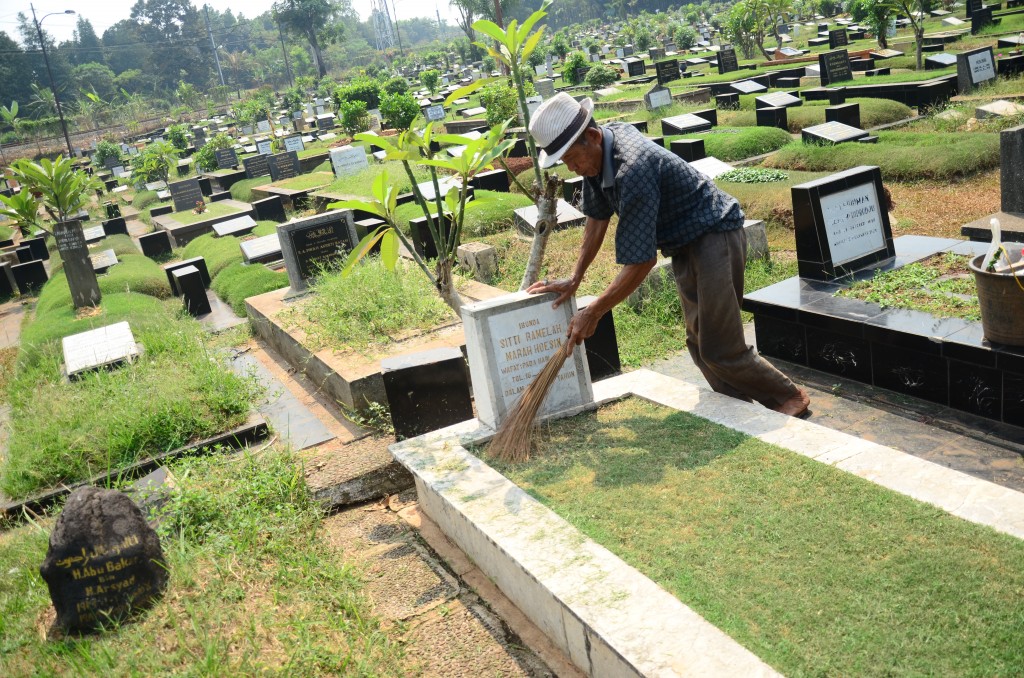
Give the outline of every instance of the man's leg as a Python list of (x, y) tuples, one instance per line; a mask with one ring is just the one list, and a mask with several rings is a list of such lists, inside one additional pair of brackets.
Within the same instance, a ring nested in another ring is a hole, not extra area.
[(695, 278), (697, 324), (695, 330), (701, 361), (723, 382), (746, 397), (788, 414), (797, 414), (805, 410), (809, 400), (787, 377), (761, 358), (752, 347), (746, 344), (740, 312), (746, 251), (746, 236), (741, 228), (728, 232), (706, 234), (690, 245), (687, 249), (690, 273)]

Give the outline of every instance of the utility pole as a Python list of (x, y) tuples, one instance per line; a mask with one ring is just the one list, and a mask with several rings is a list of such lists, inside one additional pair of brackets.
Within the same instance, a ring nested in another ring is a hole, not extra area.
[(34, 6), (30, 3), (32, 13), (45, 63), (50, 82), (56, 108), (60, 121), (70, 158), (74, 158), (74, 152), (70, 140), (65, 119), (61, 107), (57, 90), (48, 58), (45, 41), (41, 28), (41, 23), (49, 16), (57, 14), (75, 14), (75, 10), (68, 10), (47, 14), (37, 21)]
[(219, 60), (218, 51), (212, 35), (209, 18), (209, 10), (208, 5), (204, 5), (206, 27), (215, 59), (216, 66), (218, 71), (219, 78), (222, 86), (225, 86), (225, 82)]
[(286, 47), (282, 29), (279, 23), (277, 23), (284, 61), (289, 81), (289, 87), (294, 87), (294, 83), (290, 66)]
[(445, 36), (444, 28), (439, 12), (437, 5), (435, 5), (435, 10), (437, 15), (439, 34), (439, 40), (443, 43)]
[[(397, 10), (394, 4), (394, 0), (392, 0), (392, 11), (394, 15), (394, 24), (395, 34), (399, 45), (400, 55), (404, 55), (404, 51), (402, 45), (398, 23), (397, 14)], [(387, 0), (383, 0), (383, 4), (387, 13)]]

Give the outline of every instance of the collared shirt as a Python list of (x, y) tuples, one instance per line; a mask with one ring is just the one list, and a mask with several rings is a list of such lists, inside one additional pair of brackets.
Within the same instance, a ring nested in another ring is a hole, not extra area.
[(589, 217), (604, 220), (617, 213), (619, 217), (615, 236), (616, 262), (621, 265), (643, 263), (657, 257), (657, 249), (672, 250), (683, 246), (710, 232), (723, 232), (743, 227), (744, 215), (737, 201), (717, 188), (711, 180), (674, 154), (645, 137), (630, 124), (613, 123), (602, 128), (603, 171), (597, 176), (584, 178), (581, 211)]

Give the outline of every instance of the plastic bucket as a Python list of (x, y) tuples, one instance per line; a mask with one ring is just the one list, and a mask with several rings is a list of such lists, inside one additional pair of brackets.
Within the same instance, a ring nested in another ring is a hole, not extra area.
[[(982, 325), (985, 337), (991, 341), (1016, 346), (1024, 346), (1024, 288), (1024, 271), (1017, 269), (1017, 276), (989, 272), (985, 270), (984, 254), (973, 259), (969, 264), (975, 278), (982, 319)], [(1011, 262), (1015, 263), (1021, 261), (1021, 252), (1017, 244), (1013, 242), (1009, 257)], [(1001, 259), (1005, 264), (1005, 259), (1001, 255)]]

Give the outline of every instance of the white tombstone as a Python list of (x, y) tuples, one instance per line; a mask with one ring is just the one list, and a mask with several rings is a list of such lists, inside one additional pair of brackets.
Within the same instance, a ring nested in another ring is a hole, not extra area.
[(352, 146), (345, 146), (337, 148), (330, 149), (330, 157), (335, 176), (340, 177), (358, 173), (369, 166), (367, 156), (365, 151), (362, 147)]

